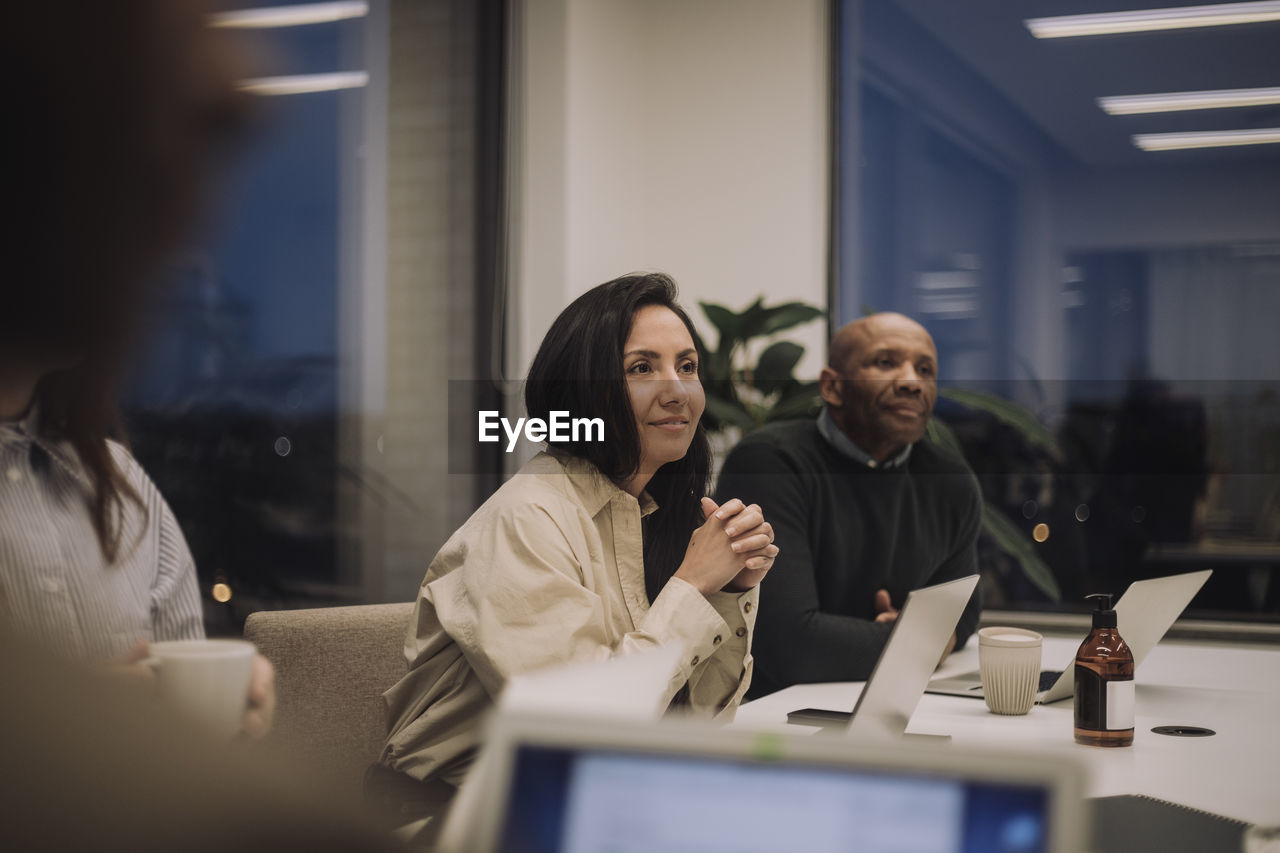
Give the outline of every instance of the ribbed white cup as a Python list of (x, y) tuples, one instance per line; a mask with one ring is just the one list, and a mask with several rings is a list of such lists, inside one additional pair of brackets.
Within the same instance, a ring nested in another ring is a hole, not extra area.
[(1026, 715), (1034, 703), (1041, 669), (1042, 636), (1036, 632), (1021, 628), (992, 626), (979, 630), (979, 659), (984, 698), (989, 709), (994, 713), (1008, 715)]

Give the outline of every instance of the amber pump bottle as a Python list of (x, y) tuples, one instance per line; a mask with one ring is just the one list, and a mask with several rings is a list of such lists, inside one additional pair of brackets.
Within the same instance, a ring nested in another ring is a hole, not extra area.
[(1134, 736), (1134, 661), (1131, 651), (1117, 630), (1117, 615), (1111, 604), (1112, 596), (1104, 594), (1093, 594), (1085, 598), (1096, 602), (1091, 631), (1079, 648), (1074, 666), (1075, 689), (1074, 737), (1077, 743), (1103, 747), (1120, 747), (1132, 745)]

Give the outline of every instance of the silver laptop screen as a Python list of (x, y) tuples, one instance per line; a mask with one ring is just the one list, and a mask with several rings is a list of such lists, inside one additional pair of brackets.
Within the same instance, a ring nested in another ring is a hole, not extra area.
[(1048, 850), (1050, 794), (1044, 788), (854, 768), (761, 763), (738, 759), (521, 746), (517, 753), (499, 850), (535, 853), (639, 853), (643, 851), (698, 851), (702, 853), (802, 850), (812, 853), (859, 850), (893, 853), (1030, 853)]

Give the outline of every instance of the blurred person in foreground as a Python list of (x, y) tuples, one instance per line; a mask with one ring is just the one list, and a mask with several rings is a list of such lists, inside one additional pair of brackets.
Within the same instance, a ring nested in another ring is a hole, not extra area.
[[(245, 103), (233, 84), (242, 58), (207, 26), (207, 6), (193, 0), (120, 0), (111, 3), (45, 0), (15, 6), (0, 41), (0, 85), (21, 128), (2, 135), (5, 199), (19, 212), (4, 233), (5, 270), (0, 278), (0, 619), (9, 631), (65, 659), (108, 663), (110, 671), (143, 673), (148, 641), (203, 638), (202, 611), (192, 556), (168, 505), (119, 439), (115, 394), (129, 349), (138, 337), (154, 278), (195, 221), (217, 158), (244, 120)], [(266, 659), (256, 658), (244, 730), (259, 736), (269, 728), (274, 705), (273, 673)]]
[[(866, 681), (884, 647), (898, 610), (910, 590), (977, 573), (976, 545), (983, 503), (976, 479), (963, 460), (923, 437), (937, 394), (938, 353), (931, 337), (919, 323), (899, 314), (885, 313), (864, 317), (837, 330), (829, 349), (829, 363), (819, 375), (824, 411), (817, 419), (770, 424), (746, 436), (727, 456), (718, 484), (717, 495), (732, 494), (759, 504), (772, 523), (781, 554), (762, 588), (764, 607), (757, 625), (755, 696), (801, 682)], [(975, 591), (944, 654), (962, 646), (977, 624), (981, 599)]]
[(5, 701), (0, 704), (0, 737), (6, 764), (0, 779), (0, 803), (4, 803), (4, 819), (0, 821), (0, 850), (118, 853), (384, 853), (406, 849), (391, 838), (368, 827), (365, 817), (315, 780), (314, 776), (245, 744), (211, 742), (205, 731), (167, 713), (125, 679), (104, 676), (100, 668), (70, 663), (0, 629), (0, 678), (5, 686)]
[(678, 670), (672, 673), (661, 703), (709, 716), (731, 717), (751, 681), (751, 636), (757, 612), (758, 586), (778, 552), (760, 508), (729, 497), (718, 505), (705, 496), (712, 459), (701, 418), (705, 404), (691, 322), (676, 301), (675, 283), (660, 273), (625, 276), (594, 288), (571, 303), (552, 324), (532, 363), (524, 392), (528, 417), (548, 420), (552, 411), (603, 421), (603, 435), (551, 443), (491, 496), (440, 549), (421, 584), (405, 647), (410, 672), (386, 694), (392, 728), (381, 761), (369, 774), (370, 794), (383, 799), (397, 798), (434, 831), (475, 756), (485, 716), (510, 676), (573, 661), (599, 660), (675, 643), (684, 649)]

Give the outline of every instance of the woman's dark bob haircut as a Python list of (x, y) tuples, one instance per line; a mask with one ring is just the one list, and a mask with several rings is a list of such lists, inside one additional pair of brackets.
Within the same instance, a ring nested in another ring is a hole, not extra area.
[[(604, 441), (555, 442), (554, 447), (588, 461), (619, 485), (638, 472), (641, 459), (640, 437), (623, 367), (623, 350), (637, 310), (655, 304), (675, 312), (697, 342), (692, 322), (677, 302), (678, 288), (669, 276), (659, 273), (636, 273), (599, 285), (574, 300), (555, 320), (541, 344), (531, 366), (525, 388), (527, 416), (550, 422), (551, 412), (567, 412), (572, 418), (600, 418), (604, 425)], [(645, 489), (658, 505), (658, 510), (645, 518), (644, 549), (646, 587), (651, 602), (680, 565), (692, 531), (703, 521), (700, 500), (707, 492), (712, 458), (705, 430), (700, 420), (686, 456), (661, 466)]]

